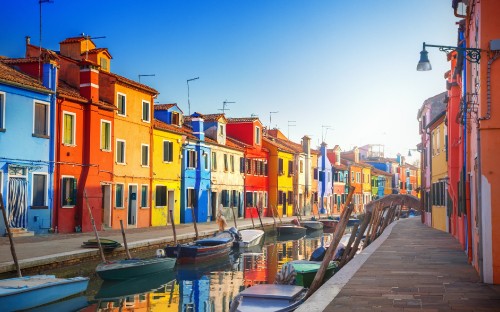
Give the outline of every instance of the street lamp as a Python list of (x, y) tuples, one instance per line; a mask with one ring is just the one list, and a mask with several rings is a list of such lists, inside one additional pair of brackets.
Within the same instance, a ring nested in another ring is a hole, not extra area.
[(427, 44), (424, 41), (423, 45), (423, 49), (420, 53), (420, 59), (417, 66), (417, 71), (428, 71), (432, 69), (432, 67), (428, 58), (428, 52), (426, 51), (426, 47), (434, 47), (439, 48), (440, 51), (448, 53), (455, 51), (462, 53), (466, 52), (465, 53), (465, 58), (473, 63), (479, 63), (481, 55), (479, 54), (485, 50), (474, 48), (470, 48), (447, 46)]
[(411, 157), (412, 156), (411, 151), (413, 151), (422, 152), (418, 149), (409, 149), (408, 152), (408, 157)]
[(188, 79), (187, 78), (187, 82), (188, 98), (188, 114), (191, 115), (190, 112), (190, 95), (189, 82), (192, 81), (199, 79), (199, 77), (194, 78)]

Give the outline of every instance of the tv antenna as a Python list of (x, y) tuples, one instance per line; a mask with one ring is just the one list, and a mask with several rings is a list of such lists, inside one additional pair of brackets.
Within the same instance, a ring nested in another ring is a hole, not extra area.
[(224, 102), (223, 100), (223, 105), (222, 109), (218, 109), (221, 111), (222, 111), (223, 114), (225, 114), (225, 111), (228, 110), (230, 110), (226, 108), (227, 104), (232, 104), (237, 103), (233, 101), (229, 101), (225, 100)]
[(89, 52), (88, 44), (88, 40), (102, 39), (107, 37), (106, 36), (90, 37), (90, 35), (83, 33), (81, 33), (81, 36), (87, 39), (86, 44), (86, 53), (85, 60), (89, 59), (88, 58), (88, 50)]

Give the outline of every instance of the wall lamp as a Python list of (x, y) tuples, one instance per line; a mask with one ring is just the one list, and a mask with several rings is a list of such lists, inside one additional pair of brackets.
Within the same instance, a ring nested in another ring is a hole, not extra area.
[(420, 53), (420, 59), (417, 66), (417, 71), (428, 71), (433, 69), (428, 58), (428, 52), (426, 51), (426, 47), (432, 47), (439, 48), (440, 51), (448, 53), (455, 51), (460, 52), (465, 52), (465, 58), (469, 61), (473, 63), (479, 63), (481, 54), (480, 56), (481, 49), (473, 48), (468, 48), (448, 46), (435, 45), (427, 44), (424, 41), (423, 45), (423, 49)]

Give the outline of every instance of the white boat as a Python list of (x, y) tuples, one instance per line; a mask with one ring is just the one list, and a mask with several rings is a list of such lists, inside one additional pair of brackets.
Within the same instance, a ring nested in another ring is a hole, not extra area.
[(246, 248), (258, 245), (261, 241), (264, 235), (264, 231), (262, 230), (248, 229), (250, 230), (243, 230), (239, 231), (239, 232), (241, 236), (241, 240), (238, 245), (242, 248)]
[(249, 312), (259, 311), (260, 312), (279, 312), (293, 311), (301, 304), (302, 304), (307, 291), (306, 289), (300, 286), (290, 285), (266, 284), (260, 284), (247, 288), (236, 296), (231, 304), (230, 311)]

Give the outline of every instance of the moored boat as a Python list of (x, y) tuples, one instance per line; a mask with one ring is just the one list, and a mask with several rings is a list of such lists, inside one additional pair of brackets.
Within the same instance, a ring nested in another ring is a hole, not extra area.
[(27, 309), (50, 303), (85, 291), (89, 282), (89, 278), (84, 277), (64, 278), (58, 278), (53, 275), (35, 275), (31, 276), (13, 278), (0, 280), (0, 307), (5, 311), (13, 311)]
[(277, 230), (278, 236), (285, 235), (305, 235), (307, 231), (308, 230), (304, 227), (298, 225), (292, 224), (285, 224), (277, 226)]
[(304, 227), (308, 230), (319, 230), (323, 229), (323, 223), (318, 221), (305, 220), (300, 222), (300, 225)]
[[(119, 242), (109, 239), (104, 239), (100, 238), (100, 243), (102, 247), (105, 251), (111, 251), (117, 248), (123, 246)], [(98, 243), (96, 239), (90, 239), (87, 241), (83, 242), (82, 247), (85, 248), (98, 248)]]
[[(295, 281), (295, 285), (301, 286), (307, 288), (309, 288), (312, 283), (314, 279), (316, 274), (320, 267), (322, 262), (320, 261), (295, 260), (287, 263), (293, 266), (296, 273)], [(332, 276), (339, 270), (337, 262), (331, 261), (328, 266), (326, 271), (322, 282), (324, 282)]]
[(289, 285), (267, 284), (261, 284), (259, 285), (255, 285), (245, 289), (235, 297), (231, 304), (231, 311), (250, 312), (256, 311), (263, 312), (274, 312), (278, 311), (283, 312), (295, 310), (302, 303), (307, 292), (307, 290), (301, 286)]
[(338, 220), (328, 219), (319, 219), (321, 220), (317, 220), (322, 223), (324, 228), (328, 228), (335, 229), (337, 225), (339, 222)]
[(239, 243), (239, 247), (244, 248), (246, 248), (254, 246), (259, 245), (262, 240), (264, 235), (264, 231), (252, 229), (253, 230), (242, 230), (239, 232), (241, 236), (241, 240)]
[(167, 258), (152, 258), (148, 259), (126, 259), (114, 261), (108, 261), (108, 262), (99, 264), (96, 269), (97, 274), (104, 280), (122, 280), (140, 277), (140, 276), (154, 273), (162, 271), (172, 270), (176, 263), (175, 259)]
[(212, 237), (214, 238), (209, 238), (198, 240), (192, 243), (186, 244), (180, 244), (176, 246), (169, 246), (165, 247), (166, 256), (172, 258), (176, 258), (178, 264), (191, 264), (204, 262), (228, 256), (233, 244), (234, 239), (227, 237)]

